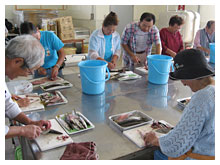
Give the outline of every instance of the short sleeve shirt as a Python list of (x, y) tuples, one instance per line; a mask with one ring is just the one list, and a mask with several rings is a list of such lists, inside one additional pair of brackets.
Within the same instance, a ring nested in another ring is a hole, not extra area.
[(47, 69), (52, 67), (57, 63), (58, 57), (57, 51), (59, 51), (64, 45), (60, 39), (52, 32), (48, 31), (42, 31), (40, 32), (41, 34), (40, 43), (42, 44), (45, 50), (45, 56), (43, 68)]

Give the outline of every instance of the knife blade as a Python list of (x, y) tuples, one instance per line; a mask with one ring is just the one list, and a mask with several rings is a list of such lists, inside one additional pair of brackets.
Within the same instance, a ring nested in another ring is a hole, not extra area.
[(48, 133), (55, 134), (63, 134), (63, 133), (53, 129), (48, 129), (50, 130), (43, 131), (42, 134), (44, 134), (44, 135)]

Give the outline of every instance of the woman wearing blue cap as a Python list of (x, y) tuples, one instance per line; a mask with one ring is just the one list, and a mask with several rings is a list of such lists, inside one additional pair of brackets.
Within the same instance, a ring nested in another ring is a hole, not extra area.
[(215, 80), (211, 77), (214, 75), (214, 71), (212, 69), (208, 64), (204, 55), (198, 50), (190, 49), (179, 52), (174, 59), (174, 63), (175, 71), (170, 73), (170, 78), (174, 80), (181, 80), (182, 84), (189, 87), (194, 93), (190, 101), (187, 105), (184, 110), (181, 118), (178, 124), (167, 134), (158, 138), (156, 136), (154, 132), (146, 133), (144, 137), (145, 144), (148, 146), (159, 146), (161, 150), (156, 150), (154, 153), (154, 159), (190, 159), (211, 160), (215, 159)]

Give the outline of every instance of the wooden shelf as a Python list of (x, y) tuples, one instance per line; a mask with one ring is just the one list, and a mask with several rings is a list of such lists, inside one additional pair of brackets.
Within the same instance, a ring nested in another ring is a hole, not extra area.
[(84, 46), (84, 40), (86, 39), (73, 39), (69, 40), (62, 40), (63, 43), (73, 43), (74, 45), (74, 47), (76, 47), (76, 43), (79, 42), (81, 42), (82, 46), (82, 52), (83, 54)]
[[(15, 5), (15, 10), (19, 11), (23, 10), (21, 11), (26, 11), (41, 10), (49, 11), (54, 10), (66, 10), (67, 9), (67, 5), (56, 5), (61, 8), (44, 8), (43, 9), (44, 5), (32, 5), (31, 6), (40, 7), (38, 8), (19, 8), (19, 6), (25, 6), (23, 5)], [(51, 5), (46, 5), (49, 6)], [(29, 5), (27, 5), (29, 6), (31, 5)], [(54, 4), (53, 6), (55, 6)]]

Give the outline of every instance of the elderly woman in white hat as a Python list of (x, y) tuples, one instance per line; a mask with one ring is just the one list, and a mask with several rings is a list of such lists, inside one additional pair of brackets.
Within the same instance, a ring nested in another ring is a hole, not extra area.
[[(5, 73), (11, 80), (19, 76), (27, 76), (32, 73), (44, 63), (44, 49), (38, 40), (30, 35), (23, 35), (15, 38), (11, 40), (5, 50)], [(42, 131), (50, 128), (52, 124), (48, 121), (42, 120), (38, 121), (34, 121), (29, 118), (22, 112), (17, 104), (13, 100), (12, 102), (11, 96), (6, 87), (5, 88), (5, 115), (9, 118), (19, 122), (26, 126), (10, 126), (12, 127), (5, 126), (5, 138), (10, 138), (16, 136), (23, 136), (29, 139), (33, 139), (39, 136)]]
[(212, 77), (214, 74), (214, 72), (210, 66), (209, 66), (205, 57), (199, 50), (189, 49), (178, 53), (174, 59), (174, 63), (175, 71), (170, 73), (170, 78), (174, 80), (181, 80), (182, 84), (189, 87), (194, 93), (190, 101), (187, 105), (184, 110), (181, 118), (178, 124), (167, 134), (158, 138), (153, 131), (144, 135), (144, 140), (146, 145), (151, 146), (157, 146), (161, 149), (154, 152), (154, 159), (215, 159), (215, 81)]

